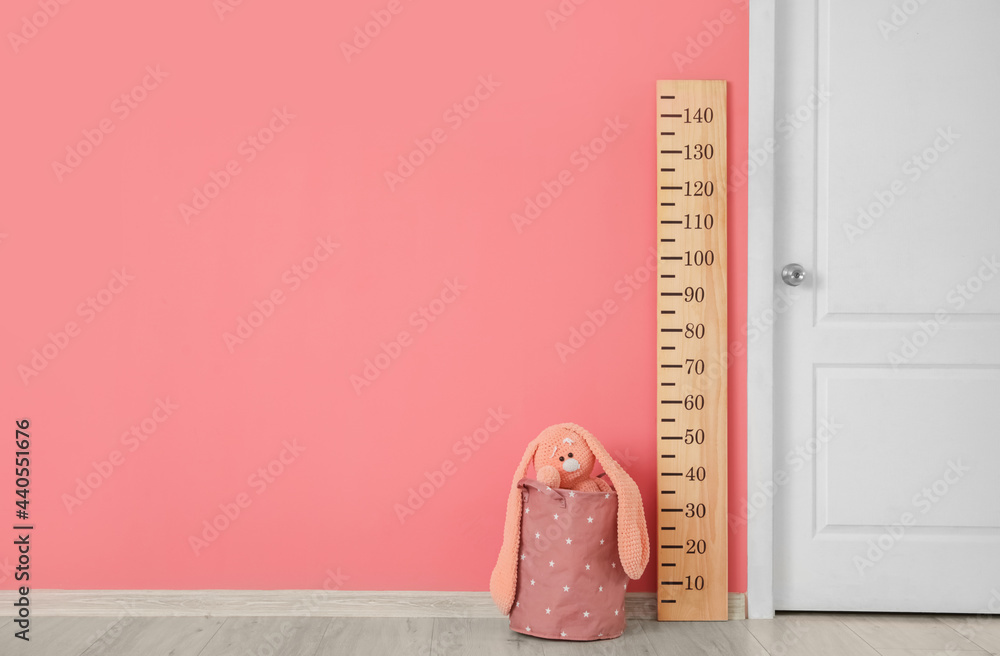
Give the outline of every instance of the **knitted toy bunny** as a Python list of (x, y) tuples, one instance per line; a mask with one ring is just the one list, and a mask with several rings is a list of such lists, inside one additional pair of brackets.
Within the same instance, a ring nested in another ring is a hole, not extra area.
[(503, 614), (509, 614), (516, 593), (518, 558), (523, 500), (517, 484), (525, 476), (530, 461), (534, 465), (537, 480), (550, 487), (589, 492), (609, 492), (612, 488), (603, 479), (590, 477), (596, 461), (600, 463), (613, 484), (618, 497), (617, 525), (619, 556), (624, 571), (632, 579), (638, 579), (649, 561), (649, 540), (641, 498), (638, 487), (593, 435), (580, 426), (572, 423), (563, 423), (546, 428), (538, 437), (529, 444), (515, 472), (508, 500), (503, 540), (498, 560), (491, 577), (490, 588), (492, 597)]

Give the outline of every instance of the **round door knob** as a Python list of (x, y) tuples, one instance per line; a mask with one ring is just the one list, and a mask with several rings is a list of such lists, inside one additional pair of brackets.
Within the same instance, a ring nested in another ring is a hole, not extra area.
[(785, 266), (781, 272), (781, 278), (788, 286), (797, 286), (803, 283), (806, 277), (806, 271), (802, 265), (796, 263), (792, 263)]

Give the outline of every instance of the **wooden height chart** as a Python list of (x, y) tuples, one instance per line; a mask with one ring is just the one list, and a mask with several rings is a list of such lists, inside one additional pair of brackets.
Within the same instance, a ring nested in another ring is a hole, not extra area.
[(727, 516), (727, 289), (726, 82), (721, 80), (657, 81), (658, 315), (658, 413), (658, 498), (658, 620), (726, 620), (728, 615)]

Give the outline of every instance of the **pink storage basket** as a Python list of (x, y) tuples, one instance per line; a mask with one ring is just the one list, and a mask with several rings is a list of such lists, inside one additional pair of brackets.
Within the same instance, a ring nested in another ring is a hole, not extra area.
[(583, 492), (550, 488), (533, 479), (523, 478), (518, 483), (522, 496), (523, 506), (516, 595), (510, 614), (510, 628), (516, 632), (546, 638), (583, 641), (615, 638), (623, 633), (625, 625), (624, 601), (628, 578), (621, 565), (617, 541), (617, 517), (618, 501), (616, 492)]

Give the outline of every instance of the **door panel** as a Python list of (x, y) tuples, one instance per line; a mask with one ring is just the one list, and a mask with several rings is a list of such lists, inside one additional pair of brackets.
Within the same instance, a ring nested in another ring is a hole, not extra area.
[[(821, 230), (816, 246), (824, 252), (828, 285), (818, 304), (829, 313), (932, 314), (943, 302), (952, 282), (968, 275), (965, 258), (952, 256), (965, 253), (974, 242), (999, 243), (1000, 229), (995, 203), (988, 192), (997, 172), (991, 161), (1000, 150), (1000, 130), (995, 128), (1000, 72), (1000, 54), (994, 29), (1000, 22), (1000, 4), (994, 1), (918, 2), (839, 0), (819, 3), (816, 25), (816, 85), (829, 91), (832, 101), (819, 112), (818, 187)], [(995, 286), (956, 312), (1000, 312), (1000, 286)], [(891, 9), (895, 6), (920, 7), (904, 20)]]
[[(828, 527), (842, 529), (879, 528), (899, 522), (904, 512), (912, 514), (912, 526), (997, 528), (997, 504), (983, 502), (996, 492), (995, 471), (982, 465), (1000, 462), (1000, 440), (956, 439), (956, 436), (982, 434), (982, 426), (1000, 426), (1000, 368), (908, 367), (895, 372), (889, 366), (851, 367), (817, 367), (818, 413), (852, 429), (835, 433), (816, 456), (821, 485), (817, 485), (817, 530), (821, 535)], [(928, 435), (915, 450), (914, 436)]]
[[(991, 193), (999, 174), (1000, 126), (993, 116), (1000, 100), (1000, 45), (992, 33), (1000, 22), (1000, 2), (966, 0), (946, 3), (888, 0), (780, 0), (776, 8), (775, 270), (792, 261), (806, 266), (807, 279), (775, 322), (775, 605), (777, 609), (871, 611), (983, 612), (1000, 585), (1000, 312), (1000, 213)], [(787, 289), (776, 275), (776, 293)]]

